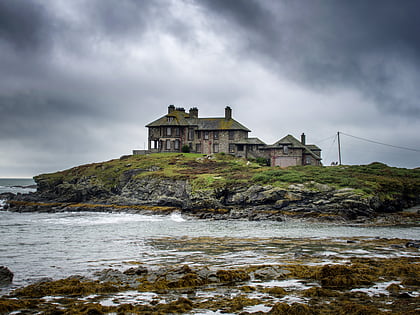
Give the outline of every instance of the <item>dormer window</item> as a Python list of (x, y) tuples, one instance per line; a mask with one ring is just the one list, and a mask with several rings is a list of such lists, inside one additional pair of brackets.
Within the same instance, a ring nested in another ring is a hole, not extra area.
[(167, 122), (170, 122), (168, 123), (173, 122), (174, 118), (174, 117), (171, 116), (167, 116)]

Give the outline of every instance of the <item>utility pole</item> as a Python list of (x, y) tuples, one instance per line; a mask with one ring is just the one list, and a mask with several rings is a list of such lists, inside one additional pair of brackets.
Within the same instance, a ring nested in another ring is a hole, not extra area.
[(339, 165), (342, 165), (341, 158), (341, 148), (340, 137), (340, 133), (338, 130), (337, 134), (338, 142), (338, 149), (339, 161)]

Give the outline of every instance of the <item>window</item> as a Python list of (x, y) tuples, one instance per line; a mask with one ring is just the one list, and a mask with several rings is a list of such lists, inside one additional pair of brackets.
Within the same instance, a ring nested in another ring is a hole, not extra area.
[(180, 141), (179, 140), (175, 140), (174, 144), (174, 148), (175, 150), (179, 150), (180, 148)]
[(234, 140), (234, 133), (235, 135), (234, 131), (229, 131), (229, 140)]
[(311, 157), (310, 156), (306, 156), (305, 161), (305, 165), (311, 165)]
[(213, 151), (214, 153), (218, 153), (219, 151), (219, 144), (215, 144), (217, 143), (213, 144)]
[(284, 154), (288, 154), (289, 153), (289, 149), (287, 145), (283, 146), (283, 152)]
[(196, 151), (197, 153), (201, 153), (201, 144), (196, 144)]
[(194, 141), (194, 130), (193, 128), (189, 128), (188, 131), (188, 140), (192, 141), (193, 139)]
[(166, 150), (170, 150), (171, 148), (171, 141), (170, 140), (166, 140)]
[(244, 145), (242, 144), (238, 144), (238, 151), (244, 151)]
[(174, 119), (174, 117), (170, 116), (167, 117), (167, 122), (172, 122)]
[(178, 127), (174, 128), (174, 130), (175, 136), (179, 136), (180, 134), (180, 129)]
[(209, 139), (209, 132), (208, 131), (204, 131), (204, 139), (207, 140)]
[(166, 134), (167, 136), (171, 136), (172, 132), (172, 131), (171, 127), (167, 127), (166, 130)]
[(200, 139), (201, 139), (201, 132), (199, 131), (197, 131), (197, 138)]
[(219, 132), (217, 131), (213, 131), (213, 136), (214, 140), (218, 140), (219, 138)]
[(231, 153), (235, 153), (235, 145), (233, 144), (229, 144), (229, 152)]

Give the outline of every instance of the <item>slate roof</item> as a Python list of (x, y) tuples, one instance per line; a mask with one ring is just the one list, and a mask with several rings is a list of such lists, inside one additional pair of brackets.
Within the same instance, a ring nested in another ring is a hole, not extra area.
[(293, 149), (302, 149), (304, 154), (308, 154), (312, 156), (317, 160), (321, 160), (321, 157), (316, 153), (313, 151), (321, 151), (321, 149), (315, 145), (303, 145), (301, 142), (291, 135), (287, 135), (273, 144), (262, 148), (263, 149), (273, 149), (280, 148), (285, 145), (291, 145), (292, 150)]
[[(190, 114), (182, 111), (176, 110), (146, 125), (146, 127), (173, 126), (197, 126), (199, 130), (241, 130), (249, 132), (251, 131), (237, 121), (233, 119), (217, 118), (190, 118)], [(173, 117), (172, 121), (168, 121), (168, 117)]]
[(242, 141), (236, 142), (234, 143), (236, 144), (243, 144), (260, 145), (264, 145), (264, 146), (266, 145), (263, 141), (258, 138), (247, 138)]

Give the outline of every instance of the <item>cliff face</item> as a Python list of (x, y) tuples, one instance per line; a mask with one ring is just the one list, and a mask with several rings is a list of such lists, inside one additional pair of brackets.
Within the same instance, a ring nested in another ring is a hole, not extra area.
[[(211, 217), (230, 218), (269, 219), (281, 220), (283, 216), (336, 218), (353, 219), (360, 217), (371, 217), (380, 212), (395, 212), (419, 203), (420, 197), (420, 175), (418, 170), (406, 170), (390, 168), (379, 163), (368, 166), (342, 168), (308, 167), (294, 168), (285, 170), (263, 167), (253, 163), (223, 155), (214, 158), (192, 155), (167, 154), (163, 155), (139, 157), (126, 157), (108, 162), (86, 165), (62, 172), (37, 176), (38, 191), (34, 194), (26, 196), (19, 196), (17, 199), (35, 202), (84, 203), (107, 205), (175, 207), (203, 218)], [(19, 211), (21, 205), (14, 209)]]

